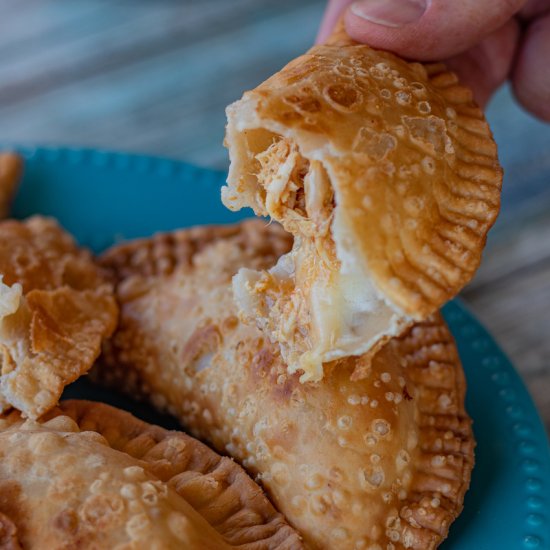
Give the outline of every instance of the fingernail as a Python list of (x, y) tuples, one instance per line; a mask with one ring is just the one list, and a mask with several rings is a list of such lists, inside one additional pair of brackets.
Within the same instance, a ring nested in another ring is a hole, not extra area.
[(351, 6), (351, 10), (353, 14), (372, 23), (390, 27), (399, 27), (416, 22), (420, 19), (426, 10), (427, 4), (427, 0), (362, 0), (354, 2)]

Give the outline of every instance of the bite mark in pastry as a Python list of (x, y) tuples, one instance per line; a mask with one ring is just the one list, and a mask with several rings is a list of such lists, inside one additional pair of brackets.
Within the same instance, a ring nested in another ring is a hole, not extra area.
[(0, 219), (8, 217), (13, 199), (16, 193), (23, 169), (23, 162), (19, 155), (13, 153), (0, 153)]
[(103, 271), (95, 265), (89, 253), (77, 247), (72, 238), (58, 226), (55, 221), (37, 216), (24, 221), (7, 220), (0, 222), (0, 413), (13, 406), (31, 418), (37, 418), (56, 405), (64, 387), (89, 369), (99, 354), (102, 340), (111, 335), (116, 326), (118, 311), (112, 288)]
[(172, 432), (142, 422), (128, 413), (103, 404), (81, 401), (69, 401), (62, 403), (39, 422), (22, 419), (17, 411), (0, 419), (0, 526), (6, 526), (4, 538), (27, 549), (104, 548), (123, 550), (147, 548), (213, 550), (235, 548), (246, 550), (287, 550), (303, 548), (298, 535), (273, 508), (259, 488), (235, 462), (219, 455), (198, 441), (180, 432)]
[(320, 380), (323, 362), (376, 350), (390, 337), (399, 334), (415, 320), (425, 319), (468, 283), (478, 266), (488, 231), (499, 211), (502, 172), (497, 159), (496, 146), (481, 110), (472, 102), (472, 95), (443, 64), (409, 63), (392, 54), (372, 49), (341, 36), (335, 36), (330, 44), (316, 46), (227, 108), (226, 142), (231, 162), (227, 186), (222, 189), (222, 201), (232, 211), (251, 206), (256, 214), (277, 220), (296, 237), (292, 252), (281, 259), (275, 267), (258, 272), (243, 268), (234, 280), (235, 295), (243, 313), (279, 345), (291, 372), (303, 370), (302, 380)]
[[(238, 268), (264, 269), (291, 246), (289, 238), (276, 224), (267, 227), (260, 221), (249, 221), (239, 226), (219, 228), (197, 228), (114, 247), (101, 258), (103, 266), (112, 269), (119, 281), (116, 293), (121, 307), (121, 325), (105, 348), (104, 363), (93, 376), (134, 396), (145, 396), (158, 408), (176, 415), (191, 432), (240, 461), (263, 485), (275, 505), (299, 531), (310, 548), (434, 549), (446, 535), (450, 524), (460, 512), (473, 464), (473, 436), (464, 404), (465, 381), (454, 343), (442, 319), (437, 315), (413, 327), (403, 338), (393, 340), (371, 359), (361, 356), (328, 363), (323, 381), (300, 383), (297, 374), (289, 374), (276, 345), (270, 343), (256, 326), (240, 322), (232, 296), (231, 279)], [(362, 380), (349, 380), (356, 368), (365, 370)]]

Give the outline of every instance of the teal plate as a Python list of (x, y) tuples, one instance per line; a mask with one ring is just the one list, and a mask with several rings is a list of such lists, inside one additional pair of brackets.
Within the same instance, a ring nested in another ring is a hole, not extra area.
[[(509, 361), (483, 327), (456, 299), (444, 307), (444, 315), (456, 339), (468, 382), (467, 408), (474, 421), (474, 429), (477, 441), (476, 461), (471, 488), (466, 496), (464, 511), (452, 528), (450, 538), (440, 547), (445, 550), (495, 550), (550, 549), (550, 452), (545, 431), (534, 406), (520, 378)], [(222, 206), (219, 197), (219, 188), (225, 177), (224, 173), (195, 167), (179, 162), (163, 159), (90, 150), (46, 148), (17, 148), (26, 160), (25, 178), (15, 205), (15, 216), (21, 218), (37, 213), (55, 216), (83, 244), (98, 252), (116, 241), (198, 224), (231, 223), (250, 215), (250, 212), (231, 213)], [(174, 419), (157, 415), (146, 406), (93, 387), (83, 379), (69, 388), (66, 395), (107, 401), (130, 410), (144, 419), (161, 423), (168, 427), (176, 427)]]

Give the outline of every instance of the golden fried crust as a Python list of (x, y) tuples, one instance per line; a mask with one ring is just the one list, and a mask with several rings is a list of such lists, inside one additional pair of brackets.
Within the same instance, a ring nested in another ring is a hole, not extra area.
[[(250, 550), (259, 549), (298, 549), (302, 547), (298, 534), (289, 527), (282, 515), (275, 510), (256, 483), (231, 459), (219, 455), (197, 440), (181, 432), (169, 431), (157, 426), (148, 424), (127, 413), (103, 404), (76, 400), (61, 402), (59, 409), (77, 423), (81, 430), (94, 431), (103, 435), (111, 447), (147, 463), (151, 471), (162, 481), (168, 484), (207, 520), (224, 538), (227, 543)], [(52, 413), (48, 413), (47, 418), (53, 417)]]
[(15, 407), (31, 418), (36, 418), (56, 405), (64, 387), (87, 371), (99, 354), (102, 340), (114, 332), (118, 315), (118, 309), (113, 293), (113, 288), (102, 269), (95, 265), (90, 254), (76, 246), (72, 238), (52, 220), (34, 216), (25, 222), (9, 220), (0, 223), (0, 290), (0, 411)]
[[(176, 269), (192, 269), (195, 256), (204, 249), (221, 241), (231, 241), (235, 254), (254, 259), (267, 265), (275, 263), (279, 256), (289, 251), (292, 245), (292, 237), (277, 223), (268, 224), (263, 221), (250, 219), (234, 225), (218, 226), (201, 226), (169, 233), (160, 233), (150, 238), (136, 240), (116, 246), (106, 251), (100, 258), (101, 265), (114, 275), (114, 279), (119, 282), (135, 275), (141, 280), (150, 278), (170, 275)], [(234, 272), (233, 264), (230, 264), (229, 270)], [(216, 267), (222, 269), (221, 261)]]
[[(34, 430), (39, 426), (59, 433), (71, 431), (94, 435), (112, 451), (113, 460), (103, 465), (103, 471), (112, 471), (117, 465), (116, 456), (124, 456), (126, 460), (132, 460), (144, 477), (150, 477), (157, 497), (172, 491), (187, 502), (210, 525), (201, 540), (208, 541), (206, 547), (196, 543), (193, 548), (219, 548), (215, 543), (222, 537), (225, 544), (245, 550), (290, 550), (303, 548), (299, 536), (273, 507), (260, 489), (237, 464), (227, 457), (221, 457), (205, 445), (181, 432), (170, 431), (141, 421), (128, 413), (100, 403), (73, 400), (65, 401), (42, 418), (43, 425), (23, 423), (18, 413), (14, 412), (0, 421), (0, 430)], [(86, 521), (77, 522), (71, 528), (71, 533), (81, 537), (87, 530)], [(123, 487), (120, 495), (124, 499), (128, 498), (129, 489)], [(75, 504), (64, 513), (77, 514)], [(13, 480), (13, 476), (0, 481), (6, 483)], [(76, 475), (85, 477), (86, 473), (77, 471)], [(49, 523), (56, 516), (52, 511)], [(212, 537), (212, 527), (218, 532)], [(56, 480), (56, 485), (62, 485), (62, 481)], [(130, 505), (120, 507), (132, 510)], [(31, 524), (38, 531), (38, 524)], [(95, 491), (103, 496), (103, 491)], [(131, 521), (126, 517), (126, 525)], [(28, 525), (19, 528), (29, 529)], [(121, 534), (111, 533), (113, 537)]]
[[(289, 375), (276, 346), (265, 340), (257, 328), (240, 323), (232, 298), (230, 278), (238, 268), (265, 269), (273, 257), (239, 250), (237, 235), (205, 243), (189, 263), (174, 266), (168, 275), (148, 275), (152, 269), (138, 261), (145, 246), (151, 254), (152, 242), (126, 246), (120, 251), (130, 273), (119, 282), (117, 294), (121, 305), (121, 325), (106, 349), (104, 364), (93, 376), (132, 394), (146, 397), (157, 407), (177, 415), (192, 432), (239, 460), (261, 482), (274, 503), (312, 548), (353, 549), (378, 544), (382, 548), (434, 549), (446, 535), (450, 524), (460, 512), (473, 464), (473, 436), (464, 405), (465, 381), (454, 343), (440, 315), (413, 327), (402, 339), (394, 339), (370, 361), (361, 356), (328, 364), (322, 383), (299, 383), (298, 375)], [(106, 255), (106, 263), (122, 271), (115, 248)], [(364, 371), (361, 381), (349, 380), (357, 369)], [(186, 232), (177, 232), (181, 243)], [(173, 256), (166, 249), (160, 255)]]
[(254, 155), (251, 130), (260, 128), (294, 141), (306, 159), (321, 161), (330, 178), (341, 222), (332, 232), (340, 231), (342, 239), (352, 239), (356, 245), (356, 260), (366, 265), (378, 288), (406, 313), (418, 319), (432, 313), (468, 282), (479, 264), (487, 233), (499, 211), (502, 173), (497, 157), (496, 145), (482, 111), (473, 103), (471, 91), (458, 83), (457, 77), (441, 64), (409, 63), (392, 54), (335, 38), (331, 44), (315, 46), (228, 108), (229, 125), (226, 139), (234, 167), (223, 195), (225, 204), (232, 209), (251, 205), (258, 213), (265, 212), (254, 176)]
[(9, 214), (10, 208), (18, 186), (23, 170), (23, 162), (20, 156), (14, 153), (0, 153), (0, 219), (6, 218)]
[(10, 503), (2, 511), (17, 527), (16, 535), (20, 546), (30, 549), (48, 548), (54, 550), (72, 548), (98, 549), (103, 548), (123, 549), (154, 548), (171, 549), (184, 548), (216, 550), (230, 548), (216, 531), (173, 489), (161, 481), (148, 469), (146, 464), (110, 447), (104, 437), (97, 432), (83, 431), (67, 416), (59, 416), (43, 424), (34, 421), (18, 422), (0, 432), (0, 487), (9, 497)]

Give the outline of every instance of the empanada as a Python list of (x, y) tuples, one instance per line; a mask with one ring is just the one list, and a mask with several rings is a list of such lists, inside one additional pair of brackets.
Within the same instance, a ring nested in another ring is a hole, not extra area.
[(56, 550), (69, 548), (126, 550), (163, 549), (213, 550), (235, 548), (246, 550), (290, 550), (303, 548), (299, 536), (274, 509), (259, 487), (231, 459), (220, 456), (200, 442), (180, 432), (173, 432), (142, 422), (128, 413), (103, 404), (81, 401), (67, 401), (38, 421), (23, 420), (17, 411), (0, 419), (0, 531), (4, 526), (4, 537), (15, 548)]
[(274, 218), (296, 237), (294, 249), (271, 269), (260, 272), (242, 269), (234, 281), (236, 297), (243, 313), (278, 343), (291, 372), (303, 371), (302, 380), (320, 380), (323, 362), (379, 349), (385, 340), (402, 332), (415, 320), (425, 319), (469, 282), (478, 266), (488, 231), (499, 211), (502, 174), (497, 158), (496, 146), (482, 112), (473, 102), (472, 95), (443, 64), (408, 63), (394, 55), (351, 41), (343, 34), (334, 36), (330, 44), (316, 46), (227, 108), (226, 142), (231, 162), (227, 187), (222, 189), (222, 202), (233, 211), (249, 205), (259, 215)]
[(6, 152), (0, 154), (0, 219), (8, 217), (13, 199), (14, 199), (22, 173), (23, 167), (23, 160), (15, 153)]
[(99, 354), (102, 340), (111, 335), (116, 326), (118, 311), (112, 288), (103, 271), (93, 263), (91, 255), (86, 251), (78, 248), (71, 237), (52, 220), (36, 216), (23, 222), (10, 220), (0, 222), (0, 412), (12, 407), (19, 409), (25, 416), (36, 418), (56, 405), (64, 387), (89, 369)]
[[(241, 323), (232, 297), (231, 278), (238, 268), (264, 269), (291, 246), (288, 236), (276, 224), (266, 226), (258, 220), (227, 228), (197, 228), (122, 245), (109, 250), (100, 261), (119, 278), (117, 293), (121, 309), (120, 327), (106, 347), (102, 366), (94, 376), (135, 396), (146, 396), (156, 407), (176, 415), (190, 431), (239, 460), (261, 482), (275, 505), (299, 531), (310, 548), (345, 549), (434, 549), (446, 535), (451, 522), (459, 514), (473, 464), (473, 439), (470, 420), (464, 409), (465, 380), (452, 337), (438, 314), (412, 328), (405, 337), (393, 340), (373, 358), (356, 357), (329, 363), (323, 381), (300, 383), (297, 374), (290, 375), (276, 345), (270, 343), (256, 326)], [(356, 368), (365, 368), (363, 380), (349, 380)]]

